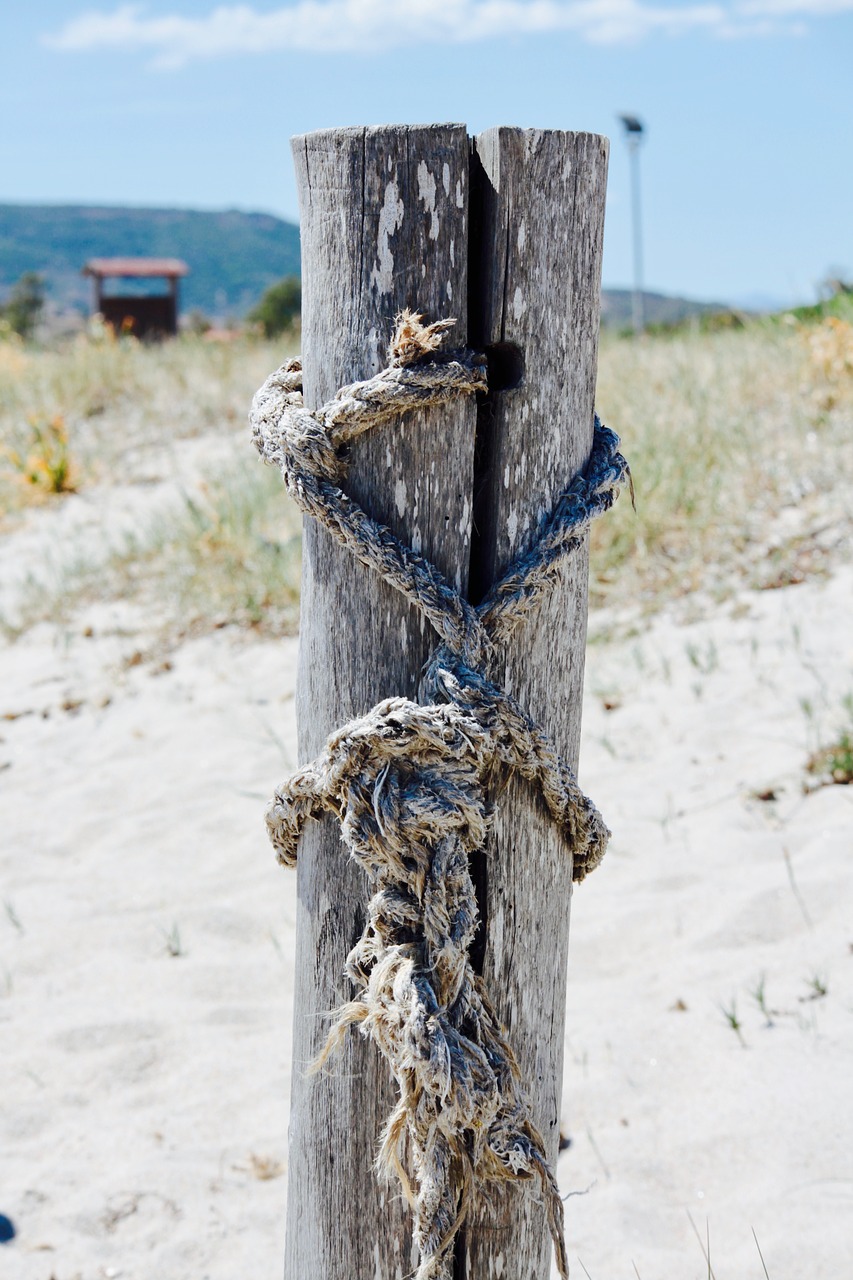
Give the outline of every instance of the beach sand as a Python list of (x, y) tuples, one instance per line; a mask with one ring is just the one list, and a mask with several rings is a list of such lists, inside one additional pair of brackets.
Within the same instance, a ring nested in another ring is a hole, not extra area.
[[(0, 1041), (2, 1048), (0, 1211), (14, 1223), (16, 1239), (0, 1247), (0, 1273), (15, 1280), (278, 1280), (283, 1260), (296, 876), (276, 866), (262, 826), (266, 798), (295, 762), (294, 696), (297, 640), (264, 641), (227, 626), (164, 653), (139, 605), (90, 604), (62, 626), (43, 622), (0, 652)], [(688, 624), (671, 608), (632, 627), (591, 618), (580, 778), (615, 832), (604, 866), (576, 891), (572, 907), (563, 1128), (571, 1143), (558, 1162), (573, 1274), (599, 1280), (701, 1280), (711, 1269), (718, 1280), (762, 1280), (757, 1238), (771, 1279), (841, 1280), (853, 1254), (853, 787), (827, 786), (804, 793), (808, 753), (836, 730), (842, 697), (853, 689), (852, 570), (841, 564), (829, 580), (739, 596)]]

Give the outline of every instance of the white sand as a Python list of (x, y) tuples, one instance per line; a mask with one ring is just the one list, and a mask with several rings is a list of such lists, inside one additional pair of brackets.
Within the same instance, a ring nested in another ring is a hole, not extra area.
[[(182, 646), (164, 670), (159, 659), (139, 661), (150, 640), (143, 618), (128, 607), (100, 605), (61, 631), (44, 624), (0, 653), (0, 898), (0, 1041), (3, 1066), (0, 1206), (19, 1234), (0, 1250), (0, 1274), (22, 1280), (243, 1280), (281, 1276), (286, 1189), (286, 1154), (296, 876), (275, 866), (261, 825), (266, 796), (294, 762), (294, 643), (251, 642), (228, 629)], [(749, 597), (736, 620), (730, 603), (710, 620), (684, 627), (666, 615), (630, 640), (590, 646), (581, 777), (616, 832), (605, 866), (577, 891), (573, 909), (564, 1125), (573, 1142), (558, 1164), (567, 1202), (573, 1276), (607, 1280), (639, 1274), (643, 1280), (700, 1280), (709, 1273), (687, 1215), (709, 1239), (716, 1280), (762, 1278), (754, 1228), (773, 1279), (841, 1280), (853, 1255), (853, 921), (853, 788), (829, 787), (803, 796), (804, 763), (816, 735), (830, 736), (842, 696), (853, 688), (852, 571), (841, 567), (833, 580)], [(772, 1027), (750, 996), (763, 976)], [(742, 1044), (720, 1010), (734, 1001), (742, 1026)], [(828, 984), (825, 997), (807, 1000), (815, 977)], [(778, 801), (749, 798), (772, 787)]]

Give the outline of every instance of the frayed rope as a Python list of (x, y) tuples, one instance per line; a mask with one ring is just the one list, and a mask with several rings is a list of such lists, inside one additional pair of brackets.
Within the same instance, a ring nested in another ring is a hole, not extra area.
[(263, 459), (280, 467), (289, 495), (359, 560), (376, 571), (428, 619), (442, 641), (425, 670), (419, 703), (392, 697), (332, 734), (320, 756), (286, 780), (266, 813), (268, 830), (281, 863), (293, 867), (304, 822), (331, 811), (340, 821), (343, 840), (367, 876), (372, 892), (364, 934), (348, 956), (346, 971), (359, 995), (337, 1012), (319, 1067), (353, 1025), (372, 1038), (389, 1063), (400, 1098), (383, 1131), (376, 1165), (398, 1177), (412, 1211), (420, 1260), (415, 1280), (451, 1280), (454, 1241), (478, 1193), (501, 1181), (528, 1183), (541, 1191), (561, 1277), (568, 1277), (563, 1207), (505, 1032), (468, 954), (479, 921), (468, 856), (485, 845), (488, 822), (487, 784), (501, 765), (534, 782), (573, 850), (573, 879), (580, 881), (602, 860), (609, 836), (604, 821), (542, 729), (482, 672), (492, 652), (549, 592), (560, 564), (579, 546), (592, 518), (608, 510), (630, 474), (615, 435), (596, 418), (590, 461), (561, 495), (530, 550), (517, 559), (476, 609), (461, 596), (430, 562), (365, 513), (340, 487), (346, 475), (342, 447), (363, 432), (423, 408), (487, 390), (484, 357), (471, 351), (438, 352), (450, 319), (425, 326), (417, 313), (400, 315), (385, 370), (373, 378), (344, 388), (314, 413), (303, 405), (301, 365), (293, 360), (273, 374), (255, 395), (250, 418), (254, 441)]

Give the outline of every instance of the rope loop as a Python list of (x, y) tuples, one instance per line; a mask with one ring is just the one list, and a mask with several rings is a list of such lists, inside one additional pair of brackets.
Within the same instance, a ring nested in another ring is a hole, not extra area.
[(293, 867), (304, 823), (329, 811), (340, 821), (343, 841), (366, 874), (372, 891), (364, 933), (348, 957), (346, 971), (358, 994), (338, 1012), (317, 1066), (321, 1066), (352, 1025), (374, 1041), (392, 1069), (400, 1098), (382, 1133), (377, 1161), (380, 1170), (397, 1176), (412, 1208), (420, 1260), (415, 1280), (451, 1280), (454, 1240), (478, 1193), (499, 1181), (524, 1182), (540, 1189), (562, 1280), (568, 1277), (562, 1203), (511, 1047), (469, 953), (479, 919), (469, 859), (486, 841), (490, 811), (488, 787), (497, 767), (514, 770), (537, 786), (552, 818), (563, 829), (572, 852), (574, 880), (580, 881), (601, 862), (610, 835), (603, 820), (542, 728), (486, 674), (490, 655), (551, 590), (560, 564), (578, 548), (592, 519), (608, 510), (630, 475), (616, 436), (596, 419), (589, 463), (561, 494), (533, 544), (508, 569), (477, 608), (463, 598), (432, 563), (363, 511), (341, 488), (347, 474), (343, 448), (364, 432), (409, 412), (487, 390), (485, 357), (469, 350), (442, 352), (440, 345), (452, 319), (424, 325), (420, 315), (406, 311), (399, 315), (386, 370), (343, 389), (313, 413), (303, 407), (300, 363), (291, 361), (267, 379), (254, 398), (250, 419), (253, 439), (264, 461), (279, 466), (289, 495), (359, 560), (377, 573), (429, 620), (441, 641), (424, 671), (418, 703), (402, 698), (387, 699), (331, 735), (322, 753), (281, 785), (267, 812), (267, 827), (280, 862)]

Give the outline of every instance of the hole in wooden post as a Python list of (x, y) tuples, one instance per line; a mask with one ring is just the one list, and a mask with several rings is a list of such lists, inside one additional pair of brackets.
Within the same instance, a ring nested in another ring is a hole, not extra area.
[(525, 372), (524, 356), (520, 347), (515, 343), (503, 341), (485, 346), (485, 353), (487, 361), (487, 376), (489, 393), (515, 389), (522, 384)]

